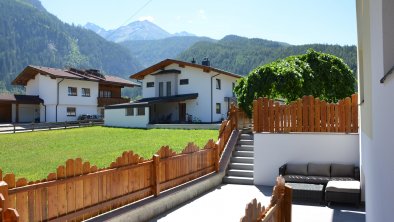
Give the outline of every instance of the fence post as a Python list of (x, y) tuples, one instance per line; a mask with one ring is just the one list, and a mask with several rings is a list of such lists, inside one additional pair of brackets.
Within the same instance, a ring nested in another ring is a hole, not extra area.
[(287, 222), (291, 222), (291, 218), (292, 204), (292, 189), (290, 186), (286, 185), (285, 186), (284, 195), (284, 199), (282, 203), (283, 209), (282, 207), (282, 212), (284, 212), (284, 221)]
[(16, 127), (14, 122), (13, 125), (13, 133), (16, 133)]
[(4, 220), (2, 221), (7, 222), (19, 222), (19, 215), (16, 209), (9, 208), (5, 210), (3, 214), (4, 216)]
[(64, 124), (64, 128), (67, 129), (67, 121), (65, 121)]
[(215, 162), (215, 172), (218, 173), (219, 171), (220, 154), (219, 148), (219, 144), (218, 142), (214, 144), (214, 148)]
[(160, 156), (156, 154), (154, 154), (153, 157), (153, 174), (154, 172), (153, 179), (153, 190), (154, 196), (158, 196), (160, 193)]
[(4, 198), (4, 202), (2, 202), (0, 208), (3, 208), (3, 212), (1, 213), (4, 213), (4, 210), (8, 208), (9, 207), (8, 204), (8, 184), (4, 181), (0, 181), (0, 193), (3, 197)]

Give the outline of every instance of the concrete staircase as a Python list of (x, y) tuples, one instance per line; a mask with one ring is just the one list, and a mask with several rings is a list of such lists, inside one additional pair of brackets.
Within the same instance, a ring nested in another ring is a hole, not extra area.
[(233, 152), (228, 168), (226, 175), (223, 179), (223, 183), (232, 184), (236, 184), (253, 185), (253, 172), (254, 150), (254, 145), (253, 134), (250, 129), (243, 129), (240, 135), (235, 149)]

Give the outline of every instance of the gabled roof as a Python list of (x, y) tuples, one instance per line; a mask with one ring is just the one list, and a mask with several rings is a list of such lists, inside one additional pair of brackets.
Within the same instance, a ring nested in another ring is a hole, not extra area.
[(181, 67), (185, 67), (187, 66), (202, 69), (203, 71), (208, 73), (212, 71), (215, 72), (226, 75), (238, 78), (244, 77), (242, 75), (236, 74), (218, 69), (210, 66), (200, 65), (201, 64), (192, 63), (176, 60), (170, 59), (166, 59), (154, 65), (134, 74), (129, 77), (131, 78), (140, 80), (142, 79), (147, 75), (151, 74), (159, 70), (163, 69), (169, 65), (174, 64), (178, 64), (180, 68)]
[(4, 94), (3, 94), (0, 94), (0, 102), (12, 103), (31, 104), (39, 104), (44, 102), (39, 96), (25, 95)]
[(98, 73), (97, 75), (92, 74), (89, 70), (85, 70), (85, 71), (72, 68), (68, 70), (65, 70), (47, 67), (28, 65), (12, 82), (13, 85), (26, 85), (28, 81), (34, 78), (39, 73), (43, 75), (47, 75), (53, 78), (60, 78), (82, 80), (89, 81), (93, 81), (105, 84), (109, 84), (114, 85), (131, 87), (136, 86), (140, 86), (140, 84), (119, 77), (107, 75), (103, 75)]

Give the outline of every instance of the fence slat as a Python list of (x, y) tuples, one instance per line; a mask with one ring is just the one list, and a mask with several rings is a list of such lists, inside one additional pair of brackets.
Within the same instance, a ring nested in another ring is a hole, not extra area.
[(314, 102), (315, 103), (314, 112), (314, 123), (315, 121), (314, 130), (316, 132), (320, 132), (321, 130), (321, 121), (320, 121), (322, 118), (321, 113), (320, 102), (319, 98), (316, 98)]
[[(83, 201), (84, 193), (83, 180), (78, 180), (76, 181), (75, 182), (75, 203), (76, 211), (82, 209), (83, 207)], [(75, 176), (77, 176), (82, 175), (83, 171), (83, 165), (82, 160), (81, 158), (77, 158), (76, 160), (75, 158)], [(76, 218), (77, 221), (81, 221), (83, 220), (83, 216)]]
[[(58, 200), (57, 196), (58, 194), (57, 190), (57, 186), (51, 186), (53, 187), (48, 187), (47, 191), (48, 193), (48, 219), (56, 218), (58, 215)], [(52, 173), (48, 175), (47, 179), (48, 181), (52, 181), (56, 180), (56, 173)]]
[(314, 132), (314, 100), (313, 96), (308, 96), (309, 104), (309, 113), (308, 111), (309, 119), (309, 132)]
[(350, 131), (354, 132), (358, 132), (358, 96), (357, 94), (353, 94), (351, 99), (352, 101), (352, 130)]
[[(58, 204), (58, 216), (63, 215), (67, 213), (67, 188), (66, 184), (59, 184), (61, 185), (57, 185)], [(57, 179), (62, 179), (66, 178), (66, 170), (65, 166), (59, 166), (57, 169)]]
[[(15, 175), (13, 174), (6, 174), (3, 179), (7, 184), (8, 185), (8, 189), (12, 189), (13, 188), (16, 186)], [(5, 199), (6, 203), (5, 203), (7, 208), (15, 208), (16, 206), (16, 199), (15, 195), (8, 195), (8, 198)]]
[(346, 97), (348, 98), (345, 98), (344, 104), (345, 108), (344, 112), (345, 116), (345, 132), (347, 133), (351, 132), (351, 122), (352, 118), (351, 120), (352, 115), (351, 110), (351, 101), (350, 97)]
[[(24, 221), (28, 221), (28, 193), (26, 192), (23, 192), (16, 194), (16, 208), (15, 208), (18, 212), (21, 220)], [(25, 186), (27, 185), (27, 181), (25, 178), (21, 178), (16, 181), (16, 187), (20, 187)]]
[[(66, 184), (67, 190), (67, 213), (70, 213), (75, 212), (75, 185), (74, 181), (73, 181)], [(75, 161), (72, 159), (70, 159), (66, 161), (66, 176), (67, 178), (72, 177), (74, 177), (75, 173)]]

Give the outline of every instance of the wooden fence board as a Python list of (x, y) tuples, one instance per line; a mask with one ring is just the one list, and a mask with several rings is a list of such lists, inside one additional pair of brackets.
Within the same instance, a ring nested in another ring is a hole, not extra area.
[(313, 132), (315, 131), (314, 128), (314, 100), (313, 96), (308, 96), (309, 108), (308, 112), (309, 118), (309, 124), (308, 122), (309, 128), (309, 132)]
[(351, 99), (352, 103), (352, 118), (351, 123), (352, 121), (352, 127), (351, 131), (354, 132), (358, 132), (358, 96), (357, 94), (353, 94)]
[[(67, 206), (67, 213), (70, 213), (75, 212), (75, 185), (74, 181), (66, 184), (66, 188)], [(66, 176), (67, 178), (74, 177), (75, 173), (75, 161), (72, 159), (70, 159), (66, 161)]]
[[(18, 211), (20, 218), (21, 221), (28, 221), (28, 193), (26, 192), (22, 192), (17, 194), (16, 195), (16, 210)], [(27, 185), (27, 181), (25, 178), (21, 178), (16, 181), (16, 187), (20, 187), (25, 186)]]
[[(13, 174), (6, 174), (3, 179), (7, 184), (8, 185), (8, 189), (11, 189), (15, 187), (16, 186), (15, 175)], [(14, 195), (9, 195), (7, 199), (4, 201), (6, 201), (5, 205), (6, 203), (7, 208), (15, 208), (16, 206), (16, 196)]]
[[(48, 196), (47, 194), (48, 204), (48, 219), (56, 218), (58, 215), (58, 197), (57, 186), (52, 186), (47, 188)], [(51, 173), (47, 176), (47, 180), (49, 181), (52, 181), (56, 180), (56, 173)]]
[(320, 121), (323, 117), (321, 115), (320, 101), (319, 98), (316, 98), (314, 102), (315, 103), (314, 112), (314, 123), (315, 123), (314, 127), (314, 131), (316, 132), (320, 132), (321, 130), (321, 121)]
[[(67, 213), (67, 185), (65, 184), (59, 184), (61, 185), (57, 185), (58, 203), (58, 216), (63, 215)], [(66, 178), (66, 170), (65, 166), (59, 166), (57, 169), (57, 179), (62, 179)]]

